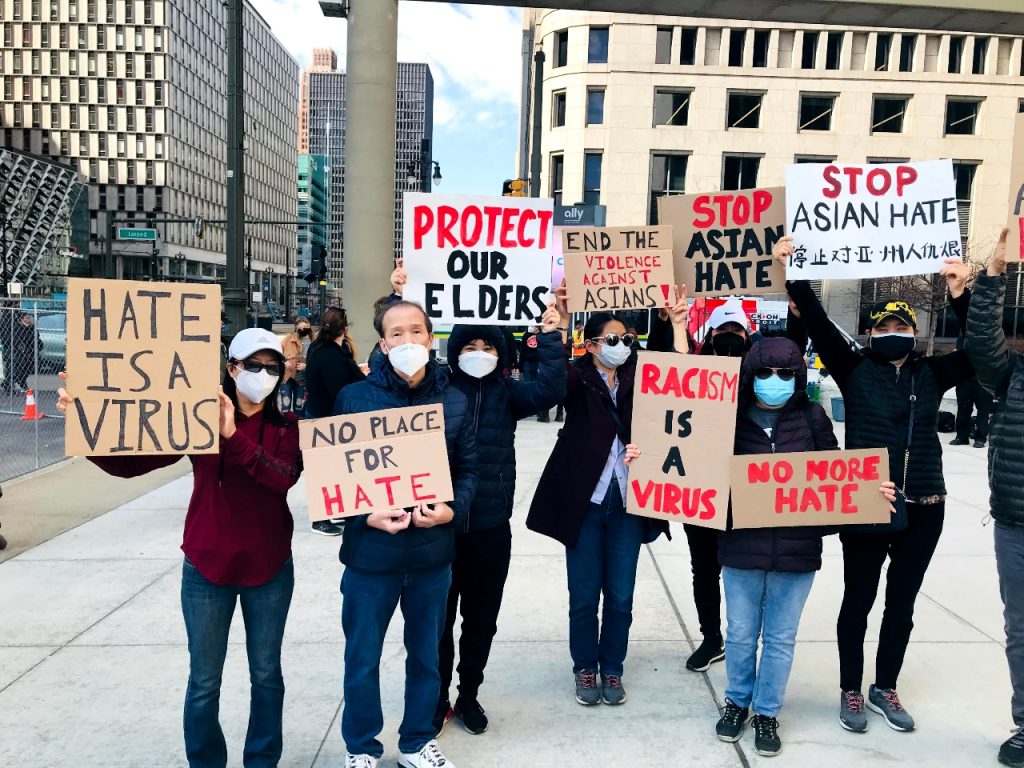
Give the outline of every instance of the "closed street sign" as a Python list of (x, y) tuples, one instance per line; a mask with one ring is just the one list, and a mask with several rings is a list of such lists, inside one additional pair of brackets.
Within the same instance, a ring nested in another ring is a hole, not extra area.
[(152, 228), (137, 228), (123, 227), (117, 229), (117, 240), (156, 241), (156, 230)]

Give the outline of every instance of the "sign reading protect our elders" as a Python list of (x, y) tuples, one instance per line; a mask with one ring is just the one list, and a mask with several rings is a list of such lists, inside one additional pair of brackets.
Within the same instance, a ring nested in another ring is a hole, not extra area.
[(67, 319), (67, 388), (76, 398), (66, 417), (65, 451), (67, 455), (102, 455), (215, 453), (219, 450), (220, 318), (220, 287), (207, 285), (71, 278), (68, 282)]
[(916, 163), (868, 165), (802, 164), (788, 166), (786, 173), (787, 231), (793, 236), (796, 249), (786, 266), (788, 279), (853, 279), (934, 273), (940, 271), (946, 258), (963, 258), (955, 185), (951, 159)]
[(674, 235), (673, 248), (675, 271), (678, 280), (687, 286), (690, 296), (750, 295), (784, 292), (786, 272), (771, 256), (772, 248), (784, 234), (786, 220), (784, 188), (774, 188), (707, 194), (666, 196), (659, 199), (659, 221), (672, 225)]
[(312, 522), (450, 501), (454, 498), (445, 439), (443, 405), (435, 404), (330, 417), (300, 422), (300, 445), (302, 449), (309, 516)]
[(546, 309), (546, 297), (550, 291), (553, 200), (545, 199), (406, 193), (404, 204), (404, 265), (408, 275), (403, 297), (421, 304), (433, 322), (448, 324), (529, 325), (537, 322)]
[(672, 260), (672, 228), (665, 226), (655, 227), (562, 229), (562, 245), (569, 312), (657, 309), (674, 302), (674, 274)]
[(1015, 123), (1011, 169), (1011, 190), (1009, 232), (1007, 243), (1007, 258), (1011, 260), (1015, 259), (1024, 260), (1024, 113), (1017, 113)]
[(879, 491), (880, 485), (888, 480), (888, 455), (884, 449), (872, 450), (837, 451), (735, 456), (732, 460), (732, 519), (734, 528), (756, 528), (806, 526), (828, 526), (888, 522), (891, 516), (890, 504)]
[(627, 509), (628, 513), (722, 530), (726, 528), (729, 497), (730, 465), (733, 449), (740, 366), (739, 358), (682, 355), (670, 353), (640, 352), (634, 386), (633, 435), (642, 455), (630, 464)]

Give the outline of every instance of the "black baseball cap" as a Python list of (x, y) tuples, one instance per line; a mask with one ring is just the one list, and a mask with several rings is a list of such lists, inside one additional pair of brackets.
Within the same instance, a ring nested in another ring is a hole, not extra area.
[(872, 327), (876, 327), (889, 317), (894, 317), (912, 327), (917, 329), (917, 318), (915, 310), (907, 303), (903, 301), (883, 301), (875, 304), (872, 308), (869, 316)]

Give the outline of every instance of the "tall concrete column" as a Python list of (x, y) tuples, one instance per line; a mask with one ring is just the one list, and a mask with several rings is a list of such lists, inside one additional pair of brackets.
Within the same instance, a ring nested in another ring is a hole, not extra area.
[(397, 25), (398, 0), (351, 0), (348, 18), (345, 160), (344, 251), (343, 299), (359, 357), (365, 359), (378, 338), (372, 327), (372, 307), (377, 298), (390, 292), (389, 278), (394, 266), (394, 191), (396, 148)]

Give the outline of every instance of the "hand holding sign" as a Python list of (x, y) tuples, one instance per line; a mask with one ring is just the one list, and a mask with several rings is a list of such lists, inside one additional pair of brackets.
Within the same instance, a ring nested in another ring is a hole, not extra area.
[(964, 260), (948, 258), (939, 273), (939, 275), (945, 278), (947, 283), (947, 288), (951, 297), (955, 299), (959, 298), (965, 291), (967, 282), (970, 276), (970, 268)]
[(369, 527), (375, 528), (391, 534), (395, 534), (409, 527), (412, 519), (412, 515), (404, 510), (397, 513), (395, 511), (386, 509), (372, 512), (367, 515), (366, 522)]
[(548, 303), (548, 306), (541, 318), (541, 331), (545, 333), (551, 332), (557, 330), (561, 321), (561, 313), (556, 309), (554, 301)]
[(677, 329), (681, 327), (685, 329), (688, 317), (688, 293), (686, 285), (675, 286), (675, 303), (667, 310), (673, 325)]
[(404, 259), (399, 258), (396, 262), (396, 267), (392, 272), (390, 280), (394, 293), (399, 296), (403, 296), (404, 287), (408, 280), (408, 274), (404, 267)]
[(444, 503), (437, 503), (432, 505), (428, 504), (421, 504), (413, 508), (412, 517), (413, 523), (416, 527), (423, 528), (430, 528), (441, 525), (445, 525), (454, 519), (454, 513), (450, 506)]
[(219, 392), (219, 431), (221, 436), (226, 439), (230, 439), (234, 434), (236, 430), (235, 415), (235, 408), (233, 403), (230, 398), (225, 394), (221, 388)]

